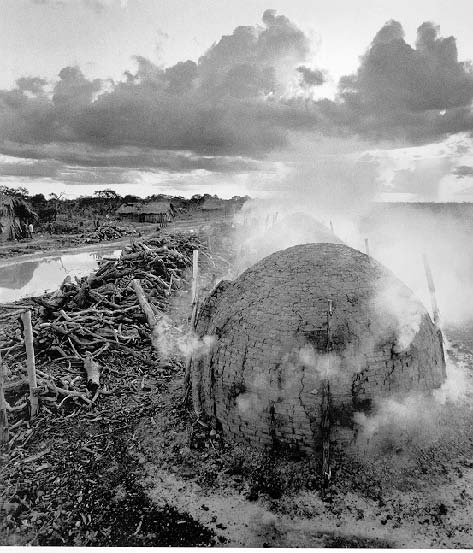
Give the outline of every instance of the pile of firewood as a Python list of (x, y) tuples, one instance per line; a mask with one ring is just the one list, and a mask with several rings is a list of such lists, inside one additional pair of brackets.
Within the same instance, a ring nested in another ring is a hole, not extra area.
[[(57, 398), (75, 396), (89, 403), (95, 399), (100, 385), (100, 359), (107, 352), (118, 351), (133, 355), (143, 366), (162, 363), (165, 367), (168, 358), (160, 358), (159, 351), (154, 350), (157, 355), (150, 356), (150, 343), (153, 347), (152, 319), (161, 317), (172, 291), (187, 285), (192, 275), (187, 270), (192, 263), (192, 250), (197, 249), (201, 252), (200, 263), (203, 269), (208, 265), (211, 273), (214, 265), (206, 245), (197, 236), (173, 235), (141, 242), (136, 242), (124, 249), (119, 259), (105, 259), (96, 272), (80, 279), (66, 278), (58, 291), (22, 301), (22, 305), (31, 308), (34, 345), (39, 385), (54, 393)], [(0, 336), (0, 348), (5, 363), (10, 367), (17, 366), (21, 374), (26, 355), (20, 322), (13, 319), (13, 313), (7, 313)], [(48, 376), (50, 367), (63, 362), (68, 365), (66, 381), (53, 380)], [(81, 384), (80, 389), (75, 386), (75, 380), (70, 376), (71, 372), (79, 377), (86, 374), (87, 395)]]
[(87, 353), (95, 357), (110, 348), (128, 350), (149, 344), (150, 334), (146, 326), (147, 320), (132, 284), (133, 279), (139, 280), (151, 308), (157, 316), (166, 306), (171, 291), (182, 286), (186, 277), (185, 272), (192, 262), (192, 249), (198, 249), (205, 254), (205, 247), (197, 238), (174, 237), (166, 239), (156, 239), (146, 242), (137, 242), (125, 248), (118, 260), (106, 260), (96, 272), (75, 282), (70, 277), (64, 281), (59, 291), (33, 300), (40, 306), (34, 323), (35, 337), (35, 350), (37, 354), (52, 357), (85, 358)]
[(136, 234), (136, 230), (128, 228), (122, 227), (115, 225), (109, 224), (107, 225), (103, 225), (94, 231), (83, 235), (85, 243), (93, 243), (105, 241), (117, 240), (121, 238), (132, 234)]

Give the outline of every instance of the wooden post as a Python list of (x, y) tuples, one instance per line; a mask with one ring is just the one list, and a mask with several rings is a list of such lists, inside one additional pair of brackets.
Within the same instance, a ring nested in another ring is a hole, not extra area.
[(31, 311), (28, 310), (21, 313), (21, 319), (23, 324), (23, 328), (26, 352), (27, 360), (27, 368), (30, 391), (29, 402), (30, 400), (31, 414), (31, 418), (33, 418), (37, 415), (39, 407), (38, 400), (38, 391), (36, 376), (35, 357), (33, 343), (33, 332), (31, 318)]
[(326, 353), (327, 357), (325, 373), (322, 383), (321, 427), (322, 441), (322, 498), (324, 498), (331, 478), (330, 453), (330, 438), (331, 422), (330, 418), (331, 414), (331, 400), (329, 376), (330, 366), (330, 353), (332, 349), (331, 332), (331, 318), (333, 314), (333, 305), (332, 300), (328, 300), (327, 321), (327, 334)]
[[(186, 402), (189, 396), (191, 392), (195, 412), (200, 413), (200, 403), (198, 400), (198, 383), (194, 374), (191, 375), (192, 369), (192, 354), (189, 353), (186, 360), (186, 367), (184, 383), (184, 397)], [(198, 266), (199, 250), (193, 250), (193, 271), (191, 295), (191, 310), (190, 333), (194, 333), (198, 304)]]
[(365, 248), (366, 254), (369, 258), (370, 256), (369, 242), (368, 238), (365, 238), (364, 243), (365, 241)]
[(5, 370), (0, 351), (0, 452), (8, 452), (9, 436), (9, 429), (8, 416), (5, 397), (4, 396), (4, 386)]
[(332, 233), (334, 234), (334, 229), (332, 221), (330, 219), (330, 228)]
[(435, 287), (433, 279), (432, 273), (428, 259), (426, 255), (427, 254), (423, 254), (423, 260), (425, 272), (429, 290), (430, 295), (433, 314), (434, 322), (437, 328), (441, 327), (440, 326), (440, 317), (439, 310), (436, 297)]
[(199, 250), (193, 250), (193, 271), (191, 299), (191, 302), (192, 308), (196, 302), (197, 298), (197, 293), (198, 271), (198, 266)]

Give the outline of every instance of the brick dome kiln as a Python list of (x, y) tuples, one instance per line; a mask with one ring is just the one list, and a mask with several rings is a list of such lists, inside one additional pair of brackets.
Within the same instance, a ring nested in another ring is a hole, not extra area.
[[(299, 245), (274, 253), (247, 270), (233, 282), (222, 281), (202, 305), (195, 325), (199, 336), (216, 336), (211, 349), (203, 356), (192, 360), (192, 370), (194, 403), (219, 425), (226, 436), (264, 447), (279, 444), (291, 445), (305, 452), (314, 452), (320, 448), (321, 407), (328, 379), (331, 399), (330, 418), (341, 440), (352, 435), (352, 412), (369, 408), (374, 399), (389, 395), (431, 390), (440, 386), (445, 378), (445, 365), (441, 338), (425, 309), (408, 288), (384, 267), (364, 254), (345, 245), (324, 243)], [(333, 307), (330, 316), (328, 299)]]

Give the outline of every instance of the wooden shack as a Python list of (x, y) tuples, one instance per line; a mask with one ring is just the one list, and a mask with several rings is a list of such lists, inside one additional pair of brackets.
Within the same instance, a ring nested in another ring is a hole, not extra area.
[(174, 215), (174, 210), (171, 202), (162, 201), (160, 202), (153, 202), (140, 204), (138, 203), (123, 204), (116, 212), (120, 219), (137, 222), (158, 223), (162, 226), (166, 226), (172, 219)]

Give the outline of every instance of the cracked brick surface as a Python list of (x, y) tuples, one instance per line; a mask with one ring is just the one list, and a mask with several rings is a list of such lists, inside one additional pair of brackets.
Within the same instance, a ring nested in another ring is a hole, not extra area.
[[(197, 390), (205, 413), (220, 424), (225, 436), (266, 448), (277, 443), (291, 445), (309, 454), (320, 449), (320, 436), (322, 379), (328, 375), (332, 399), (332, 422), (340, 439), (349, 439), (352, 434), (352, 415), (355, 410), (367, 409), (376, 398), (415, 391), (427, 391), (439, 387), (445, 379), (445, 365), (441, 338), (425, 309), (408, 288), (384, 267), (364, 254), (344, 244), (301, 244), (270, 255), (246, 271), (233, 282), (223, 281), (204, 302), (199, 312), (196, 329), (199, 336), (216, 335), (216, 341), (208, 354), (192, 361), (192, 372), (199, 383)], [(333, 316), (327, 316), (329, 298), (333, 306)], [(327, 354), (328, 323), (330, 327), (331, 344)]]

